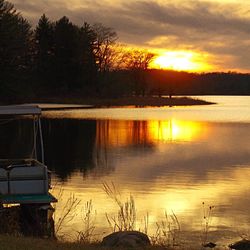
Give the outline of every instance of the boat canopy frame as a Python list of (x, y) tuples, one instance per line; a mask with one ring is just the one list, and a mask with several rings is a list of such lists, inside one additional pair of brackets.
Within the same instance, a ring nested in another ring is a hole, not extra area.
[(35, 115), (41, 115), (41, 108), (37, 105), (9, 105), (7, 106), (0, 106), (0, 115)]
[[(37, 159), (37, 144), (36, 140), (37, 136), (37, 129), (35, 128), (38, 128), (40, 141), (41, 153), (41, 161), (44, 165), (44, 150), (43, 139), (41, 123), (41, 119), (40, 119), (42, 111), (40, 107), (37, 105), (32, 105), (24, 104), (22, 105), (16, 105), (0, 106), (0, 116), (8, 116), (8, 117), (12, 116), (16, 117), (17, 116), (32, 116), (33, 118), (33, 127), (34, 127), (33, 131), (34, 145), (34, 149), (35, 159)], [(32, 154), (33, 156), (33, 151)]]

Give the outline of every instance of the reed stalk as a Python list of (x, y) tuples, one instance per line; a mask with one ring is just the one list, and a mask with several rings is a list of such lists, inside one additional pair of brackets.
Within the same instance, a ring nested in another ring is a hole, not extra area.
[(109, 216), (106, 212), (106, 218), (110, 227), (113, 232), (120, 231), (131, 231), (135, 230), (136, 226), (136, 210), (134, 198), (131, 194), (127, 200), (128, 201), (122, 202), (121, 200), (121, 196), (119, 192), (116, 188), (113, 182), (109, 185), (108, 183), (103, 183), (103, 188), (107, 195), (115, 202), (118, 207), (118, 210), (117, 215), (113, 216)]

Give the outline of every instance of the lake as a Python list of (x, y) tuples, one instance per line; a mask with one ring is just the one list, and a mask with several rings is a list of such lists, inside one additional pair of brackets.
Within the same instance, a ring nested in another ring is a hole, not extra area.
[[(56, 221), (60, 218), (67, 201), (73, 194), (81, 202), (74, 211), (74, 218), (65, 224), (60, 232), (71, 239), (75, 239), (77, 231), (84, 230), (84, 210), (87, 202), (91, 202), (93, 208), (91, 216), (95, 230), (96, 238), (101, 238), (112, 231), (109, 226), (106, 216), (110, 218), (117, 215), (118, 206), (107, 194), (103, 188), (104, 182), (111, 187), (113, 182), (122, 202), (127, 202), (132, 195), (135, 203), (136, 213), (136, 229), (144, 230), (146, 218), (149, 235), (156, 235), (157, 223), (166, 222), (165, 212), (172, 229), (176, 228), (176, 221), (172, 220), (173, 216), (177, 217), (183, 237), (180, 241), (200, 242), (205, 222), (209, 225), (208, 241), (216, 242), (222, 246), (241, 236), (250, 235), (250, 215), (249, 211), (250, 203), (250, 96), (200, 96), (196, 98), (218, 103), (214, 105), (183, 107), (153, 107), (137, 108), (133, 107), (89, 109), (44, 112), (42, 122), (44, 134), (45, 150), (45, 159), (46, 163), (53, 173), (53, 193), (60, 197), (56, 210)], [(8, 129), (4, 127), (0, 137), (2, 142), (12, 142), (17, 138), (25, 137), (26, 144), (31, 148), (32, 142), (23, 121), (11, 126), (17, 126), (17, 133), (8, 134)], [(7, 154), (11, 157), (29, 156), (29, 150), (23, 147), (17, 154), (17, 150), (22, 144), (11, 143), (8, 147), (1, 145), (2, 154)]]

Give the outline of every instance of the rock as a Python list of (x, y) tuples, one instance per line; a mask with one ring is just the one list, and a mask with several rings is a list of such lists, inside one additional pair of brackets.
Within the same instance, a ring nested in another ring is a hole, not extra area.
[(209, 243), (203, 244), (203, 247), (209, 248), (213, 248), (217, 245), (216, 244), (212, 242), (207, 242)]
[(150, 241), (147, 235), (138, 231), (122, 231), (118, 232), (115, 232), (103, 238), (102, 245), (108, 247), (131, 247), (133, 248), (147, 246), (151, 245)]
[(237, 250), (250, 250), (250, 240), (242, 239), (244, 240), (241, 240), (229, 245), (229, 248)]

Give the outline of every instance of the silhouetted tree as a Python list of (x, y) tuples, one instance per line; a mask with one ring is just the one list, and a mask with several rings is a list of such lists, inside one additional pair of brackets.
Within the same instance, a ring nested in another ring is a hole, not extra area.
[(116, 33), (112, 28), (106, 27), (99, 23), (97, 23), (92, 26), (92, 30), (95, 36), (95, 39), (93, 45), (93, 52), (95, 56), (95, 61), (97, 68), (97, 93), (100, 94), (107, 83), (108, 81), (108, 74), (107, 74), (110, 70), (112, 66), (113, 52), (113, 47), (118, 37)]
[(55, 86), (58, 88), (66, 90), (66, 91), (75, 89), (80, 86), (79, 71), (81, 70), (79, 62), (80, 55), (79, 50), (80, 43), (79, 28), (71, 23), (68, 18), (64, 16), (56, 22), (55, 27)]
[(27, 71), (30, 64), (30, 54), (31, 40), (32, 36), (31, 27), (27, 20), (22, 17), (16, 10), (14, 7), (14, 5), (4, 0), (0, 0), (0, 73), (0, 95), (11, 98), (14, 98), (24, 92), (23, 87), (24, 89), (23, 83), (28, 81), (24, 78), (26, 70)]
[(83, 26), (80, 29), (80, 51), (79, 56), (80, 56), (79, 60), (81, 69), (82, 84), (82, 88), (83, 86), (85, 92), (82, 94), (87, 94), (94, 91), (96, 85), (97, 79), (97, 67), (95, 59), (94, 51), (95, 37), (96, 37), (91, 27), (91, 25), (85, 22)]
[(130, 70), (131, 74), (131, 81), (133, 82), (134, 86), (134, 90), (136, 95), (145, 95), (147, 86), (147, 79), (146, 74), (150, 63), (153, 59), (155, 56), (155, 54), (151, 53), (146, 50), (131, 50), (127, 52), (125, 58), (124, 56), (125, 62), (125, 67)]
[(109, 71), (111, 67), (112, 59), (112, 47), (115, 43), (118, 38), (118, 37), (116, 33), (112, 28), (106, 27), (99, 23), (97, 23), (92, 26), (92, 29), (95, 35), (94, 47), (93, 47), (96, 60), (96, 63), (98, 67), (98, 71), (103, 72)]
[(43, 14), (40, 19), (39, 18), (38, 24), (35, 30), (36, 54), (36, 67), (37, 81), (41, 82), (42, 85), (47, 87), (47, 89), (52, 85), (53, 87), (53, 82), (55, 81), (55, 77), (53, 77), (54, 72), (55, 52), (55, 48), (54, 37), (55, 31), (53, 23), (49, 21), (49, 19)]
[(94, 46), (96, 39), (96, 35), (89, 24), (85, 23), (81, 28), (71, 23), (67, 17), (63, 17), (54, 24), (49, 21), (47, 17), (44, 14), (40, 19), (35, 34), (36, 34), (37, 50), (37, 67), (38, 79), (42, 79), (43, 84), (47, 85), (52, 91), (53, 87), (56, 92), (59, 89), (67, 91), (74, 91), (77, 89), (84, 89), (84, 94), (88, 94), (93, 91), (96, 82), (97, 74), (97, 69), (94, 52)]

